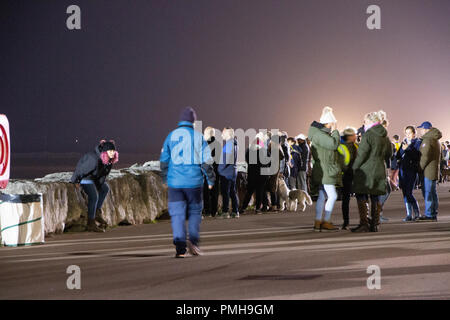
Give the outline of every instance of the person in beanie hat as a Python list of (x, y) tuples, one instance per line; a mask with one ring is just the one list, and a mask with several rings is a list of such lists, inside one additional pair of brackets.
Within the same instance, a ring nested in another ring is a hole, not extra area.
[(339, 162), (340, 157), (337, 150), (340, 143), (340, 135), (338, 130), (336, 130), (336, 120), (331, 107), (325, 107), (319, 122), (314, 121), (309, 128), (308, 137), (312, 141), (311, 149), (313, 160), (312, 183), (312, 189), (319, 192), (319, 196), (316, 205), (316, 216), (314, 226), (314, 231), (337, 231), (338, 229), (331, 222), (331, 217), (335, 202), (337, 201), (336, 185), (341, 183), (342, 168)]
[[(98, 232), (104, 232), (107, 226), (107, 222), (101, 217), (101, 209), (105, 199), (110, 189), (106, 182), (106, 178), (112, 169), (113, 164), (117, 163), (119, 159), (119, 155), (116, 149), (114, 141), (110, 141), (102, 140), (95, 150), (86, 154), (80, 159), (72, 176), (71, 182), (81, 187), (88, 197), (88, 214), (87, 231)], [(97, 225), (96, 222), (100, 223), (100, 229)]]
[[(184, 258), (188, 249), (191, 255), (202, 255), (198, 246), (200, 238), (199, 233), (200, 224), (202, 219), (203, 201), (203, 193), (202, 188), (206, 177), (209, 190), (213, 188), (216, 179), (212, 163), (211, 151), (202, 134), (194, 129), (193, 123), (196, 119), (196, 113), (191, 107), (187, 107), (182, 110), (178, 127), (169, 134), (164, 142), (160, 158), (161, 175), (168, 186), (168, 206), (173, 234), (173, 242), (176, 248), (176, 258)], [(188, 219), (189, 239), (187, 241), (185, 220)]]
[(194, 109), (191, 107), (185, 107), (182, 111), (180, 115), (180, 122), (187, 122), (194, 123), (197, 119), (196, 113)]
[(434, 128), (430, 122), (426, 121), (421, 124), (418, 128), (420, 131), (422, 138), (422, 143), (420, 149), (421, 156), (420, 159), (420, 168), (423, 173), (422, 191), (425, 202), (425, 214), (416, 221), (437, 221), (437, 218), (439, 201), (436, 189), (436, 186), (439, 175), (440, 158), (441, 156), (439, 139), (442, 139), (442, 133), (436, 128)]

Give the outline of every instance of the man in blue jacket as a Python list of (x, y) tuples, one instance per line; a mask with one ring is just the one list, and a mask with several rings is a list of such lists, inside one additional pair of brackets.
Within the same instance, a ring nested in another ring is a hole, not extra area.
[[(176, 248), (176, 258), (184, 258), (186, 254), (186, 246), (192, 255), (202, 255), (198, 246), (199, 242), (199, 229), (202, 218), (201, 214), (203, 207), (202, 189), (205, 177), (210, 190), (214, 185), (216, 179), (213, 168), (210, 148), (200, 132), (194, 130), (193, 124), (196, 120), (196, 112), (190, 107), (186, 107), (182, 112), (180, 116), (180, 121), (177, 128), (170, 133), (165, 140), (160, 158), (160, 163), (162, 175), (166, 181), (168, 186), (168, 207), (171, 218), (171, 222), (173, 234), (173, 241)], [(186, 240), (186, 228), (185, 223), (188, 218), (189, 240)]]
[(239, 214), (238, 210), (239, 206), (239, 202), (237, 196), (236, 184), (237, 172), (237, 159), (238, 145), (234, 135), (234, 130), (227, 126), (223, 131), (223, 137), (224, 143), (221, 161), (218, 168), (218, 172), (220, 176), (220, 181), (222, 197), (222, 213), (224, 218), (230, 218), (229, 212), (229, 203), (230, 197), (232, 204), (232, 218), (239, 218)]

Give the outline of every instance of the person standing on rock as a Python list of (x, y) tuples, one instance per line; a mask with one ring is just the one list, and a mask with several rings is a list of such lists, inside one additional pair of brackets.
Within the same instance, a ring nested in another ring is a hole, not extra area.
[(325, 107), (322, 112), (320, 122), (314, 121), (311, 125), (308, 132), (308, 136), (312, 143), (311, 147), (311, 151), (313, 159), (312, 184), (312, 189), (318, 191), (319, 196), (316, 205), (316, 216), (313, 230), (319, 232), (324, 231), (337, 231), (338, 229), (331, 222), (331, 217), (334, 206), (337, 199), (336, 185), (341, 184), (342, 174), (342, 165), (339, 161), (340, 157), (337, 150), (340, 143), (340, 135), (336, 125), (337, 121), (331, 107)]
[[(104, 232), (107, 226), (107, 222), (101, 217), (101, 209), (104, 201), (110, 189), (106, 182), (106, 178), (109, 174), (113, 165), (118, 162), (119, 156), (114, 141), (108, 141), (102, 140), (95, 150), (84, 155), (79, 161), (71, 179), (71, 182), (81, 187), (88, 197), (88, 214), (87, 231), (94, 232)], [(97, 225), (96, 222), (100, 223), (100, 229)]]
[[(383, 124), (386, 119), (386, 113), (383, 111), (369, 113), (365, 117), (364, 133), (359, 145), (358, 152), (353, 167), (354, 172), (353, 189), (356, 195), (360, 218), (360, 225), (350, 231), (355, 232), (378, 232), (378, 227), (380, 223), (380, 216), (383, 204), (380, 197), (387, 193), (386, 178), (387, 180), (386, 167), (386, 163), (391, 157), (393, 152), (387, 131)], [(370, 224), (368, 219), (369, 211), (369, 197), (371, 202), (371, 215)]]
[[(161, 173), (168, 186), (168, 208), (171, 220), (173, 235), (173, 242), (176, 248), (176, 258), (184, 258), (188, 249), (191, 255), (202, 255), (201, 251), (198, 246), (200, 238), (199, 231), (202, 218), (203, 200), (203, 192), (202, 188), (206, 177), (209, 190), (213, 188), (216, 178), (212, 164), (211, 151), (202, 134), (194, 129), (194, 123), (196, 119), (196, 114), (193, 108), (187, 107), (182, 110), (178, 127), (169, 134), (165, 140), (160, 158)], [(189, 240), (186, 239), (186, 220), (188, 218)]]

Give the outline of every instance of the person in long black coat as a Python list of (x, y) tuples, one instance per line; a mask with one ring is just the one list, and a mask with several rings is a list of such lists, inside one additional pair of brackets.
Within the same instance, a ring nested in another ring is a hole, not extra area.
[(253, 194), (256, 193), (255, 210), (256, 213), (261, 213), (261, 211), (267, 211), (268, 203), (268, 199), (265, 193), (265, 189), (269, 176), (262, 174), (261, 169), (268, 166), (267, 164), (263, 164), (261, 160), (261, 156), (268, 157), (267, 149), (264, 145), (264, 140), (257, 136), (254, 143), (246, 150), (246, 161), (248, 165), (248, 181), (246, 193), (240, 209), (239, 211), (244, 212), (246, 208), (247, 208)]

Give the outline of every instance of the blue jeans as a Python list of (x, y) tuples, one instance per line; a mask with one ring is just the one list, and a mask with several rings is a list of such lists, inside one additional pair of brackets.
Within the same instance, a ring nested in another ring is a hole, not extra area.
[(96, 210), (101, 208), (107, 195), (109, 191), (109, 187), (106, 183), (102, 184), (98, 189), (95, 184), (80, 184), (83, 190), (88, 196), (88, 219), (95, 219)]
[(425, 177), (424, 176), (424, 180), (422, 190), (425, 202), (425, 214), (427, 217), (431, 217), (435, 218), (437, 216), (438, 212), (438, 197), (436, 187), (437, 180), (431, 180)]
[(168, 188), (168, 207), (171, 218), (171, 223), (173, 235), (173, 242), (176, 247), (177, 254), (184, 254), (186, 251), (186, 240), (187, 236), (186, 231), (186, 218), (188, 221), (189, 239), (193, 245), (198, 245), (199, 239), (200, 224), (202, 220), (203, 200), (203, 192), (202, 187), (196, 188)]
[(236, 179), (228, 179), (224, 176), (220, 176), (220, 182), (222, 198), (222, 212), (224, 213), (228, 213), (229, 209), (229, 201), (231, 196), (232, 206), (232, 212), (234, 213), (238, 213), (239, 203), (239, 201), (237, 197), (236, 184)]
[(416, 183), (417, 177), (417, 173), (413, 171), (409, 171), (400, 169), (399, 182), (400, 187), (402, 190), (408, 218), (413, 216), (413, 212), (415, 217), (418, 217), (420, 214), (419, 207), (418, 203), (413, 194), (413, 191)]
[[(321, 185), (319, 192), (319, 196), (316, 203), (316, 216), (315, 220), (318, 221), (330, 222), (332, 213), (337, 197), (336, 189), (334, 185)], [(323, 215), (323, 211), (326, 213)]]
[(388, 200), (392, 192), (392, 189), (390, 184), (388, 180), (386, 180), (386, 194), (379, 196), (378, 202), (379, 201), (384, 207), (385, 202)]

